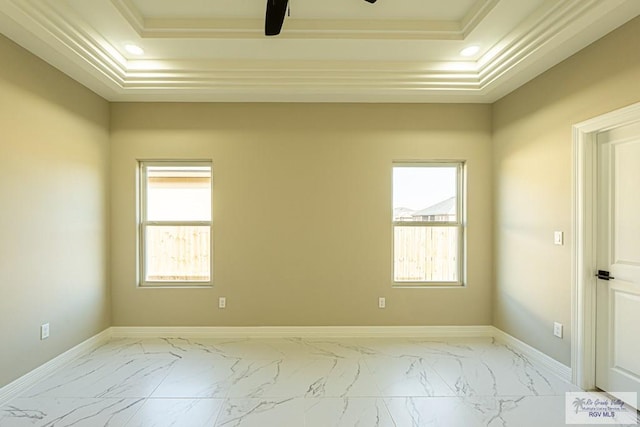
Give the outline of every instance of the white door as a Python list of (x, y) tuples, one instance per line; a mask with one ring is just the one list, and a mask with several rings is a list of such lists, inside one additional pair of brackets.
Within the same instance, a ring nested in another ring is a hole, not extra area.
[[(597, 269), (609, 273), (612, 279), (601, 278), (597, 279), (596, 386), (615, 396), (620, 392), (636, 392), (640, 397), (640, 122), (598, 134), (598, 218)], [(626, 402), (637, 408), (638, 402)]]

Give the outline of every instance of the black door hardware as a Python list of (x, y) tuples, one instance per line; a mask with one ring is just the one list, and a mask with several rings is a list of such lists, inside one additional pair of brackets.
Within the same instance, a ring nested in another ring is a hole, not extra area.
[(612, 276), (610, 276), (610, 271), (598, 270), (596, 277), (598, 277), (598, 279), (605, 280), (609, 281), (607, 280), (616, 279)]

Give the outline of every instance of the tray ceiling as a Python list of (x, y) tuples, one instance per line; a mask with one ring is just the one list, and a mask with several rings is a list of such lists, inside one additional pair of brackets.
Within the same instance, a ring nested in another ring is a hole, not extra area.
[[(399, 0), (379, 0), (374, 5), (362, 0), (290, 0), (290, 13), (279, 36), (264, 37), (265, 0), (0, 0), (0, 32), (1, 32), (110, 101), (327, 102), (493, 102), (640, 13), (640, 0)], [(467, 58), (460, 54), (462, 48), (478, 46), (478, 52)], [(130, 43), (141, 47), (145, 54), (131, 54), (124, 47)]]

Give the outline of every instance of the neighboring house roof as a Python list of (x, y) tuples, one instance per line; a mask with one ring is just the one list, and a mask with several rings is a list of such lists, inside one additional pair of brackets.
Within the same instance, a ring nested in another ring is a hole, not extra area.
[(425, 216), (448, 215), (454, 215), (456, 212), (456, 196), (450, 198), (426, 208), (418, 211), (414, 212), (412, 216)]
[(399, 208), (394, 208), (394, 218), (411, 218), (414, 214), (414, 210), (408, 208), (402, 207), (397, 207)]

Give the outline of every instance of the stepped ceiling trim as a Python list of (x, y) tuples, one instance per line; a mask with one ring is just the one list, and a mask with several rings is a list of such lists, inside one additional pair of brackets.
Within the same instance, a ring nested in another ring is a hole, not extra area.
[[(615, 3), (638, 15), (640, 8), (626, 0), (548, 0), (486, 49), (482, 55), (472, 60), (387, 61), (383, 60), (241, 59), (199, 58), (127, 59), (116, 46), (103, 37), (70, 7), (47, 1), (25, 0), (0, 0), (0, 14), (4, 14), (18, 30), (13, 31), (14, 38), (24, 38), (29, 46), (36, 46), (33, 37), (52, 50), (38, 54), (109, 100), (217, 101), (420, 102), (491, 102), (510, 89), (500, 88), (503, 81), (511, 80), (531, 63), (539, 60), (556, 45), (572, 38)], [(487, 19), (502, 0), (477, 0), (460, 21), (421, 21), (293, 20), (283, 33), (284, 38), (300, 39), (345, 38), (378, 40), (464, 40)], [(223, 39), (262, 38), (263, 23), (250, 19), (168, 18), (143, 16), (131, 0), (102, 0), (109, 2), (141, 39)]]
[[(404, 40), (463, 40), (501, 0), (476, 0), (461, 20), (457, 21), (413, 20), (313, 19), (300, 19), (288, 20), (285, 25), (285, 31), (278, 37), (300, 39), (315, 39), (332, 38), (343, 39)], [(131, 0), (111, 0), (112, 3), (137, 33), (142, 38), (264, 38), (264, 19), (226, 19), (145, 17)]]

